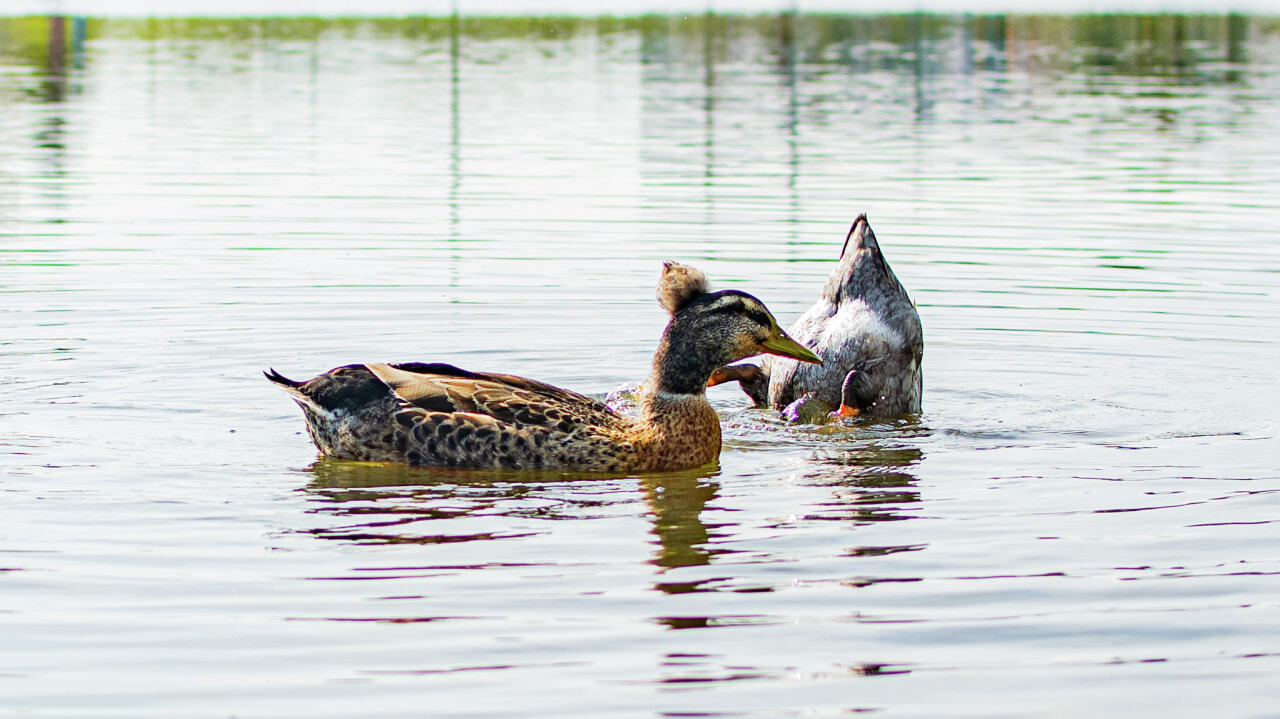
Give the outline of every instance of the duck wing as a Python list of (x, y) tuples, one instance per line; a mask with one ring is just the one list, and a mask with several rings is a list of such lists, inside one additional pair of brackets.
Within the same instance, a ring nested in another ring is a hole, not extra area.
[(299, 403), (321, 413), (351, 414), (383, 404), (394, 381), (415, 388), (412, 399), (401, 395), (399, 399), (436, 411), (483, 411), (466, 401), (469, 388), (488, 390), (484, 394), (490, 397), (497, 388), (533, 393), (525, 398), (599, 414), (606, 409), (601, 401), (548, 384), (513, 375), (473, 372), (445, 363), (410, 362), (381, 365), (392, 381), (372, 373), (367, 364), (354, 364), (341, 366), (307, 381), (292, 380), (272, 370), (265, 372), (267, 378), (287, 392)]
[(364, 446), (381, 445), (385, 458), (417, 465), (535, 469), (564, 468), (597, 471), (617, 471), (636, 462), (634, 445), (626, 439), (630, 421), (612, 412), (600, 401), (544, 383), (516, 376), (468, 372), (447, 366), (430, 366), (428, 372), (411, 371), (429, 366), (369, 363), (364, 366), (398, 399), (398, 406), (377, 425), (380, 441), (364, 442)]
[(432, 375), (442, 377), (480, 380), (496, 382), (520, 389), (525, 389), (549, 395), (560, 396), (575, 402), (602, 404), (598, 400), (543, 382), (515, 375), (499, 373), (489, 373), (469, 371), (447, 363), (432, 363), (408, 362), (406, 363), (390, 363), (390, 367), (407, 372), (422, 375)]
[(365, 367), (403, 402), (405, 409), (414, 408), (430, 413), (486, 416), (518, 428), (541, 428), (569, 434), (579, 427), (619, 428), (626, 422), (599, 400), (545, 383), (514, 375), (472, 372), (442, 363), (408, 363), (393, 365), (366, 362)]

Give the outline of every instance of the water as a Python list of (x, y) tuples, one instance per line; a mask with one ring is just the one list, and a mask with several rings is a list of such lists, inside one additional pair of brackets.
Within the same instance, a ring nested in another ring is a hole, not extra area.
[[(1280, 24), (1264, 17), (710, 16), (628, 19), (66, 20), (66, 51), (50, 51), (48, 18), (0, 18), (0, 714), (19, 716), (832, 716), (867, 709), (897, 716), (1074, 716), (1103, 714), (1277, 716), (1280, 649), (1277, 254), (1280, 183)], [(926, 334), (924, 414), (916, 424), (788, 428), (726, 386), (711, 390), (727, 439), (716, 469), (622, 478), (445, 472), (317, 460), (295, 407), (258, 374), (269, 365), (298, 378), (359, 360), (436, 360), (527, 375), (598, 395), (643, 378), (664, 318), (651, 293), (664, 258), (700, 265), (718, 287), (753, 291), (787, 324), (813, 302), (853, 216), (864, 211), (921, 312)]]

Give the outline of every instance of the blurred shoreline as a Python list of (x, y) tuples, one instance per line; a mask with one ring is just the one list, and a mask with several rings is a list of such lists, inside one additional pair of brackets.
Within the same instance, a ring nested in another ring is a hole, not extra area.
[(454, 15), (528, 17), (546, 16), (621, 17), (717, 14), (725, 15), (824, 14), (854, 15), (911, 14), (973, 15), (978, 14), (1038, 15), (1141, 14), (1209, 15), (1241, 14), (1280, 17), (1280, 7), (1272, 0), (1231, 0), (1227, 2), (1206, 2), (1202, 0), (1062, 0), (1054, 2), (1018, 2), (1014, 0), (918, 0), (909, 3), (881, 0), (857, 3), (856, 7), (838, 0), (747, 0), (733, 3), (726, 0), (616, 0), (607, 4), (586, 0), (548, 0), (514, 3), (504, 0), (367, 0), (357, 3), (341, 0), (232, 0), (214, 5), (196, 0), (15, 0), (0, 4), (0, 17), (63, 15), (100, 17), (445, 17)]

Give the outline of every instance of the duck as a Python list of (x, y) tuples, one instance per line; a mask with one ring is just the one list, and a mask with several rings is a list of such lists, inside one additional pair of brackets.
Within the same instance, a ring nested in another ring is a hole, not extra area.
[(923, 332), (917, 308), (887, 262), (865, 214), (859, 215), (848, 230), (837, 265), (830, 273), (818, 300), (788, 329), (790, 335), (816, 353), (824, 362), (803, 365), (787, 358), (766, 357), (761, 363), (732, 365), (714, 370), (710, 385), (736, 381), (757, 407), (771, 407), (793, 421), (820, 422), (829, 417), (883, 417), (921, 413), (923, 386), (922, 378)]
[(721, 447), (719, 417), (705, 395), (711, 373), (721, 366), (763, 353), (815, 364), (822, 359), (789, 336), (760, 299), (740, 290), (711, 291), (705, 273), (690, 266), (668, 261), (663, 266), (657, 291), (658, 300), (670, 316), (653, 358), (651, 374), (641, 389), (635, 414), (621, 415), (600, 400), (550, 384), (510, 374), (469, 371), (444, 362), (366, 363), (341, 366), (306, 381), (292, 380), (270, 368), (264, 373), (268, 380), (287, 393), (302, 410), (309, 436), (321, 454), (342, 459), (439, 467), (506, 469), (545, 469), (618, 473), (633, 473), (691, 469), (717, 461)]

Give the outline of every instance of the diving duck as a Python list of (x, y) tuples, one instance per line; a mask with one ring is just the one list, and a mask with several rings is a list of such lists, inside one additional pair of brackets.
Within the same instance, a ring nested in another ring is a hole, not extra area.
[(885, 259), (865, 215), (859, 215), (847, 233), (838, 264), (830, 274), (818, 301), (790, 327), (790, 335), (820, 356), (824, 363), (803, 366), (789, 359), (766, 358), (760, 365), (748, 364), (728, 366), (714, 371), (710, 385), (736, 380), (757, 406), (772, 406), (794, 420), (808, 421), (834, 411), (842, 416), (890, 416), (921, 411), (923, 335), (917, 310)]
[(322, 454), (340, 458), (431, 466), (631, 472), (674, 470), (701, 466), (718, 458), (721, 446), (719, 419), (704, 393), (714, 369), (763, 352), (814, 364), (822, 361), (813, 352), (791, 339), (760, 300), (745, 292), (730, 290), (710, 292), (705, 274), (687, 265), (665, 263), (657, 292), (659, 302), (670, 314), (634, 417), (617, 414), (601, 401), (538, 381), (507, 374), (472, 372), (444, 363), (356, 364), (339, 367), (305, 382), (290, 380), (272, 369), (264, 373), (302, 408), (310, 437)]

